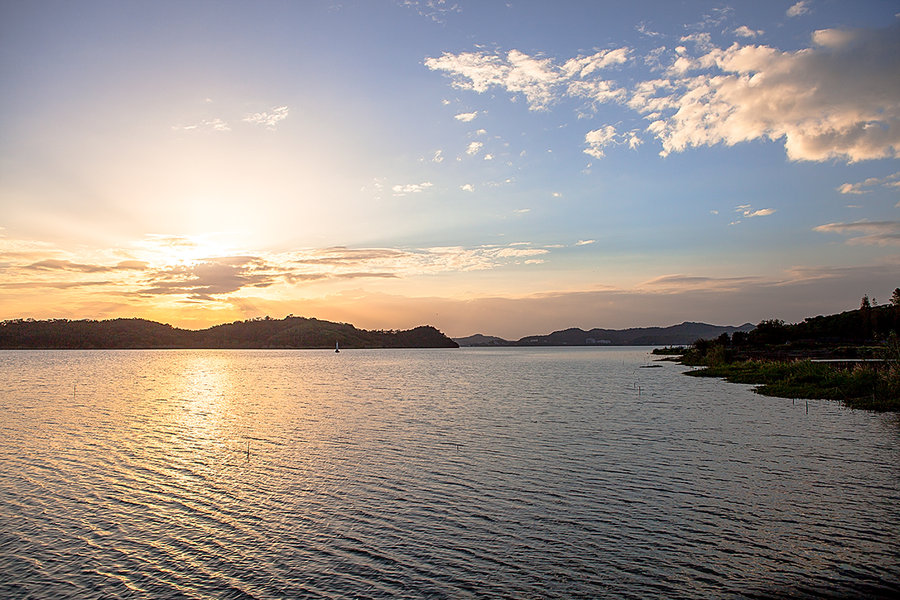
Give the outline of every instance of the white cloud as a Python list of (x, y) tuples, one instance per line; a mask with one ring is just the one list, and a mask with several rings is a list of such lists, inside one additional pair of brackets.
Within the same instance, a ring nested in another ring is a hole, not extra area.
[(562, 197), (562, 193), (558, 192), (552, 192), (552, 197), (556, 198), (560, 198)]
[(809, 0), (800, 0), (788, 8), (785, 14), (789, 17), (795, 17), (810, 13)]
[(613, 143), (616, 137), (616, 131), (613, 126), (608, 125), (600, 129), (589, 131), (585, 136), (585, 142), (589, 147), (583, 151), (587, 154), (596, 158), (603, 158), (605, 155), (603, 148)]
[(900, 191), (900, 170), (890, 175), (880, 178), (874, 177), (868, 178), (862, 182), (852, 183), (845, 183), (836, 188), (839, 193), (844, 194), (854, 194), (856, 195), (869, 193), (873, 191), (877, 188), (896, 188)]
[(476, 118), (478, 114), (477, 110), (472, 112), (456, 114), (454, 118), (459, 121), (464, 122), (470, 122)]
[(214, 118), (201, 121), (199, 123), (182, 126), (174, 126), (173, 129), (176, 130), (190, 131), (202, 129), (224, 132), (231, 131), (231, 127), (222, 118)]
[(478, 153), (483, 146), (483, 142), (473, 141), (468, 146), (466, 150), (466, 154), (470, 155), (474, 155)]
[[(776, 209), (768, 208), (753, 210), (749, 204), (743, 204), (745, 205), (740, 205), (735, 208), (735, 212), (739, 213), (743, 216), (749, 218), (763, 216), (768, 216), (776, 212)], [(737, 221), (731, 224), (739, 223), (741, 221)]]
[(734, 44), (727, 49), (711, 48), (695, 58), (687, 57), (671, 79), (645, 82), (637, 87), (629, 102), (629, 106), (653, 120), (647, 130), (663, 143), (662, 155), (682, 151), (692, 146), (729, 145), (757, 139), (783, 140), (789, 159), (816, 161), (840, 159), (850, 162), (900, 156), (900, 62), (895, 59), (900, 53), (900, 26), (878, 31), (818, 32), (819, 46), (792, 52), (783, 52), (770, 47)]
[(580, 240), (574, 245), (579, 246), (590, 245), (596, 243), (596, 240), (591, 239), (589, 240)]
[(766, 208), (750, 212), (745, 212), (744, 216), (748, 217), (768, 216), (776, 212), (776, 209)]
[(514, 49), (510, 50), (505, 54), (482, 52), (445, 53), (440, 57), (427, 57), (424, 64), (430, 69), (447, 73), (452, 79), (454, 87), (482, 93), (493, 87), (499, 87), (514, 95), (523, 94), (531, 110), (545, 110), (564, 96), (588, 98), (592, 101), (607, 101), (621, 97), (623, 92), (616, 89), (612, 82), (606, 82), (598, 77), (600, 71), (628, 61), (629, 48), (620, 48), (611, 50), (604, 50), (588, 56), (576, 56), (559, 65), (549, 58), (535, 57)]
[(814, 227), (814, 231), (826, 233), (833, 233), (850, 236), (847, 243), (853, 245), (900, 246), (900, 221), (858, 221), (850, 223), (831, 223)]
[(485, 154), (484, 159), (486, 161), (493, 160), (494, 156), (491, 154)]
[(736, 36), (747, 38), (754, 38), (764, 33), (764, 30), (754, 30), (745, 25), (736, 28), (733, 32)]
[(513, 211), (516, 214), (525, 214), (531, 211), (531, 209), (529, 208), (524, 208), (520, 209), (517, 209)]
[(605, 156), (605, 147), (612, 145), (626, 144), (633, 150), (643, 143), (636, 130), (622, 133), (617, 133), (616, 129), (610, 124), (599, 129), (590, 131), (585, 136), (585, 143), (587, 147), (583, 152), (593, 157), (599, 159)]
[(434, 154), (432, 158), (432, 162), (439, 163), (441, 163), (444, 159), (443, 155), (442, 150), (437, 150)]
[(395, 185), (391, 188), (395, 196), (403, 196), (408, 194), (421, 193), (434, 185), (430, 182), (421, 182), (423, 183), (415, 184)]
[[(562, 99), (571, 98), (587, 103), (576, 111), (583, 116), (585, 107), (595, 110), (600, 103), (617, 102), (635, 111), (649, 123), (642, 136), (636, 128), (629, 134), (612, 134), (609, 125), (586, 133), (587, 154), (600, 158), (609, 144), (628, 144), (633, 150), (649, 135), (661, 142), (663, 156), (690, 148), (762, 140), (781, 141), (790, 160), (802, 161), (841, 160), (851, 162), (900, 156), (900, 44), (900, 24), (879, 30), (819, 30), (813, 34), (810, 47), (788, 52), (764, 45), (734, 43), (725, 49), (714, 46), (707, 32), (694, 32), (681, 38), (687, 44), (666, 52), (671, 60), (663, 77), (638, 81), (627, 90), (601, 74), (632, 59), (627, 47), (561, 60), (529, 55), (519, 51), (447, 53), (424, 61), (428, 68), (448, 74), (454, 87), (480, 93), (500, 87), (514, 97), (524, 96), (531, 110), (545, 110)], [(762, 33), (742, 26), (733, 31), (743, 37)], [(662, 50), (656, 49), (653, 59), (662, 68)], [(807, 3), (795, 4), (794, 13), (809, 8)]]
[(263, 125), (268, 129), (274, 130), (279, 122), (287, 118), (289, 113), (289, 108), (285, 105), (271, 109), (271, 111), (254, 113), (246, 116), (243, 121), (255, 124)]
[(457, 3), (444, 0), (400, 0), (398, 4), (413, 10), (418, 14), (436, 23), (443, 23), (448, 15), (461, 13), (462, 9)]
[(466, 184), (462, 185), (461, 184), (460, 189), (467, 192), (474, 192), (475, 190), (474, 186), (471, 184)]

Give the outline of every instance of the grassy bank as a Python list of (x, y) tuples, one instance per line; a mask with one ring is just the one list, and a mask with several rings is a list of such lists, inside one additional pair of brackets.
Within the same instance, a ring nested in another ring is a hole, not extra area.
[(755, 391), (765, 395), (786, 398), (829, 399), (842, 401), (847, 407), (879, 411), (900, 411), (900, 366), (896, 365), (875, 367), (859, 365), (847, 368), (827, 363), (818, 363), (805, 360), (793, 361), (741, 360), (709, 365), (704, 368), (686, 372), (687, 375), (702, 377), (721, 377), (731, 382), (758, 385)]

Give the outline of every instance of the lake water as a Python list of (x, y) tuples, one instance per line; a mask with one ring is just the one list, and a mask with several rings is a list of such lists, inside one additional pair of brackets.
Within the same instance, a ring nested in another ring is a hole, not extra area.
[(318, 351), (0, 351), (0, 597), (155, 598), (814, 598), (892, 597), (900, 592), (900, 419), (819, 402), (758, 397), (749, 387), (683, 376), (684, 368), (668, 362), (651, 369), (648, 348), (509, 349)]

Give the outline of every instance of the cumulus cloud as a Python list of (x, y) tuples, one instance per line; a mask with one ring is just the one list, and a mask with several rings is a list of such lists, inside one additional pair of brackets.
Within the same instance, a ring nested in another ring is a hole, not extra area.
[(854, 245), (900, 246), (900, 221), (857, 221), (850, 223), (835, 222), (815, 227), (814, 231), (825, 233), (833, 233), (848, 236), (847, 244)]
[(262, 125), (269, 129), (274, 130), (277, 126), (277, 124), (288, 117), (289, 109), (286, 105), (271, 109), (270, 111), (253, 113), (246, 116), (243, 120), (250, 123)]
[(790, 6), (787, 10), (785, 14), (789, 17), (797, 17), (806, 14), (810, 12), (809, 4), (810, 4), (808, 0), (801, 0)]
[(460, 186), (460, 189), (467, 192), (474, 192), (475, 187), (471, 184), (465, 184)]
[(444, 160), (443, 151), (441, 150), (437, 150), (434, 154), (431, 160), (436, 163), (440, 163)]
[[(523, 95), (531, 110), (545, 110), (563, 99), (578, 99), (595, 109), (600, 103), (615, 102), (630, 108), (649, 123), (644, 132), (660, 141), (663, 156), (690, 148), (762, 140), (781, 141), (789, 158), (798, 161), (842, 160), (847, 162), (900, 157), (900, 60), (900, 24), (883, 29), (822, 29), (812, 35), (810, 47), (794, 51), (782, 51), (774, 47), (736, 42), (725, 48), (716, 47), (707, 32), (696, 32), (682, 37), (684, 45), (651, 51), (653, 63), (664, 66), (664, 53), (670, 60), (661, 77), (636, 82), (627, 89), (602, 76), (609, 69), (632, 59), (628, 47), (562, 60), (528, 55), (520, 51), (447, 53), (424, 60), (427, 68), (448, 74), (454, 87), (481, 93), (493, 88), (503, 89), (515, 98)], [(612, 126), (605, 124), (586, 133), (587, 154), (601, 158), (609, 145), (626, 143), (634, 149), (646, 138), (635, 129), (616, 138)], [(762, 33), (742, 25), (734, 33), (746, 39)], [(797, 3), (791, 10), (799, 15), (808, 8), (807, 3)]]
[(861, 182), (853, 183), (845, 183), (836, 188), (839, 193), (844, 194), (852, 194), (857, 195), (869, 193), (879, 188), (900, 188), (900, 171), (899, 171), (885, 177), (871, 177)]
[(473, 141), (468, 146), (466, 150), (466, 154), (470, 155), (474, 155), (478, 153), (483, 146), (483, 142)]
[(410, 194), (420, 193), (432, 187), (434, 185), (430, 182), (424, 182), (416, 184), (394, 185), (392, 189), (394, 196), (402, 196)]
[(783, 140), (789, 159), (815, 161), (838, 159), (850, 162), (900, 156), (900, 61), (900, 26), (882, 30), (820, 31), (814, 37), (818, 46), (788, 53), (766, 46), (734, 44), (727, 49), (711, 48), (696, 57), (681, 56), (674, 64), (670, 79), (648, 81), (637, 87), (628, 104), (653, 121), (647, 129), (662, 142), (662, 156), (694, 146), (737, 143), (759, 139)]
[(470, 122), (476, 118), (478, 114), (477, 110), (472, 112), (456, 114), (454, 118), (459, 121), (464, 122)]

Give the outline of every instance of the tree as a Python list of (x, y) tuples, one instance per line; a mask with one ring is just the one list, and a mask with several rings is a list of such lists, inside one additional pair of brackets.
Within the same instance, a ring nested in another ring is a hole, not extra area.
[(890, 301), (893, 306), (900, 306), (900, 287), (899, 287), (894, 290)]
[(861, 310), (866, 310), (871, 308), (871, 304), (868, 295), (864, 295), (861, 300), (860, 309)]

